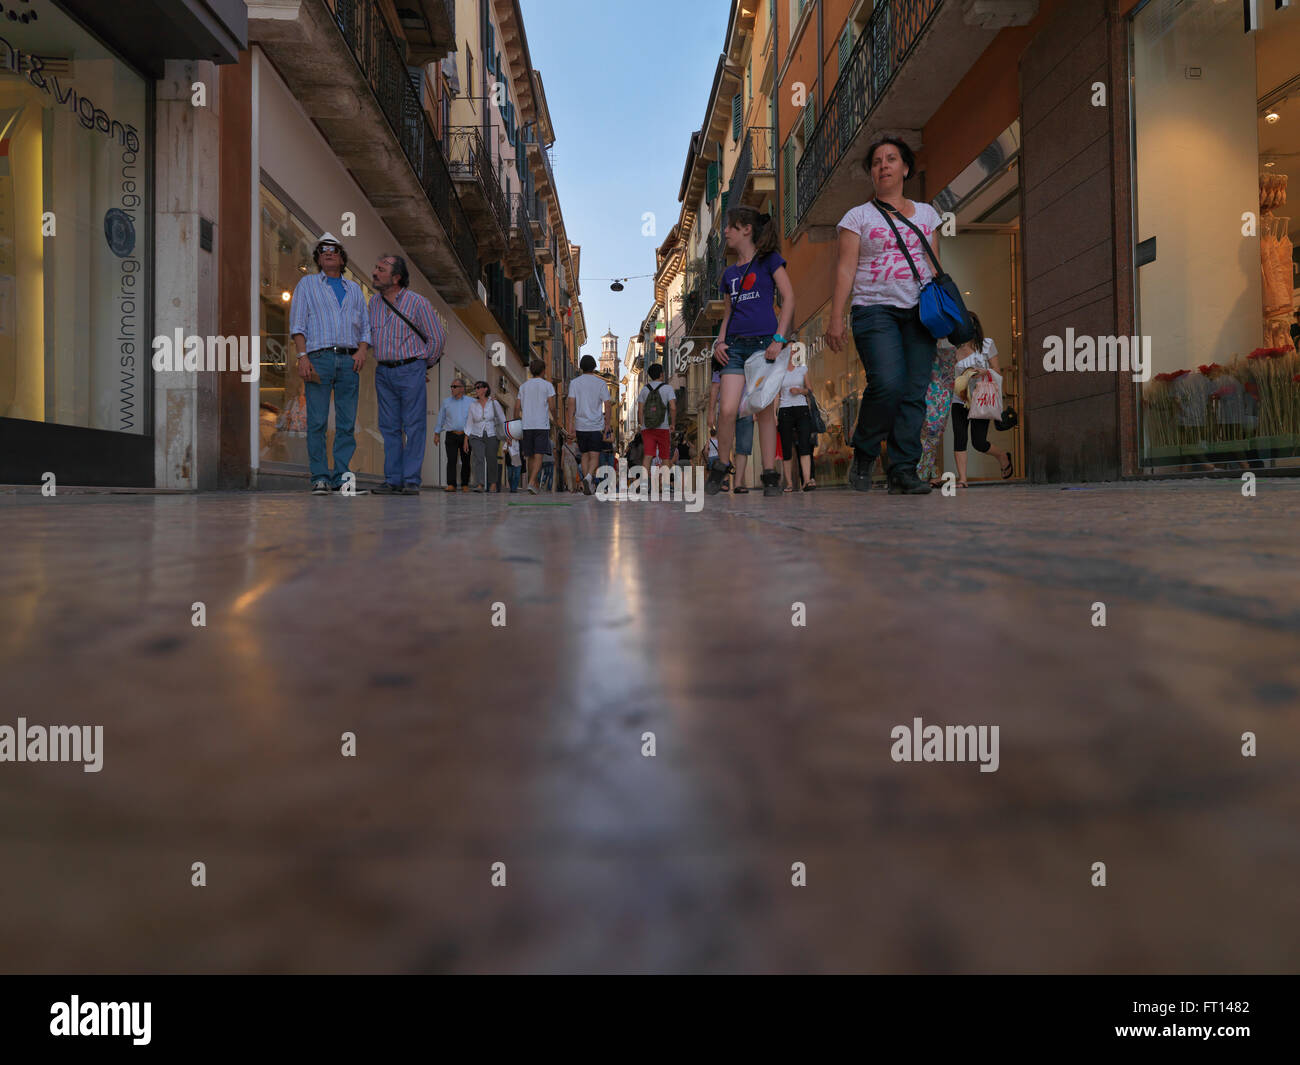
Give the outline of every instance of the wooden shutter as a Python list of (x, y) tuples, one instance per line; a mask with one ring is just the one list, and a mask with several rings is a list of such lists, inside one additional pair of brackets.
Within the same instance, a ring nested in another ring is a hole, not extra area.
[(783, 211), (785, 231), (787, 235), (793, 228), (795, 220), (795, 188), (796, 170), (794, 162), (794, 145), (792, 141), (788, 141), (784, 147), (784, 162), (782, 179), (784, 207)]
[(718, 193), (719, 175), (719, 163), (716, 161), (710, 163), (707, 170), (706, 185), (706, 200), (711, 203), (716, 197)]
[(847, 64), (852, 50), (853, 37), (852, 39), (853, 24), (850, 20), (845, 26), (839, 42), (838, 63), (838, 71), (842, 74)]
[(803, 130), (805, 150), (811, 140), (816, 124), (816, 103), (815, 98), (809, 100), (804, 112), (803, 119)]
[(742, 101), (741, 94), (737, 93), (732, 97), (732, 130), (733, 140), (739, 140), (741, 131), (742, 121)]

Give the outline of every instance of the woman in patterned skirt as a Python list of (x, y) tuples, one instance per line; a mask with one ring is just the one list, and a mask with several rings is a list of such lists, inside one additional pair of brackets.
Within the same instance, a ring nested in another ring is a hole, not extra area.
[(928, 480), (932, 487), (940, 487), (942, 482), (936, 475), (936, 462), (949, 416), (955, 380), (955, 349), (945, 340), (939, 340), (926, 399), (926, 411), (921, 433), (922, 454), (917, 467), (917, 475), (920, 480)]

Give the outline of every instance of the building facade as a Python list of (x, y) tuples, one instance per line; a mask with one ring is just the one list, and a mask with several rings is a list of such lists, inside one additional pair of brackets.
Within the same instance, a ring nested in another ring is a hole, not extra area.
[[(689, 146), (677, 242), (658, 254), (656, 298), (668, 304), (668, 285), (684, 270), (681, 339), (709, 340), (708, 301), (726, 257), (710, 257), (711, 205), (733, 194), (762, 202), (772, 184), (796, 301), (796, 330), (828, 428), (814, 456), (819, 484), (844, 483), (852, 455), (848, 445), (866, 379), (855, 351), (832, 353), (823, 344), (832, 293), (837, 221), (872, 196), (863, 164), (867, 146), (884, 135), (902, 136), (918, 154), (906, 194), (933, 203), (944, 217), (940, 256), (1001, 352), (1007, 398), (1020, 414), (1019, 425), (989, 437), (1013, 454), (1017, 476), (1051, 482), (1300, 466), (1300, 373), (1292, 330), (1297, 303), (1286, 189), (1300, 124), (1288, 110), (1299, 80), (1300, 9), (1290, 5), (1151, 0), (764, 0), (734, 4), (703, 126)], [(766, 106), (775, 148), (774, 170), (762, 169), (745, 130), (762, 122)], [(971, 478), (998, 479), (992, 459), (970, 455)], [(1224, 204), (1221, 224), (1201, 225), (1198, 206)], [(950, 431), (943, 466), (952, 469)], [(749, 141), (750, 160), (734, 148)]]
[(145, 0), (128, 8), (82, 0), (33, 0), (7, 6), (0, 28), (0, 347), (0, 483), (31, 483), (193, 486), (200, 463), (215, 473), (219, 449), (220, 387), (196, 374), (154, 374), (151, 340), (174, 326), (202, 336), (215, 331), (219, 285), (216, 168), (220, 150), (218, 73), (235, 62), (246, 43), (247, 19), (242, 0)]
[[(7, 159), (0, 209), (10, 261), (0, 273), (0, 316), (8, 351), (0, 359), (0, 483), (38, 483), (51, 470), (61, 483), (195, 489), (295, 485), (306, 478), (305, 398), (289, 354), (288, 311), (293, 288), (313, 267), (311, 249), (326, 230), (340, 237), (349, 255), (347, 273), (370, 297), (370, 274), (379, 256), (400, 253), (409, 263), (412, 289), (430, 300), (447, 337), (443, 358), (430, 379), (430, 423), (453, 377), (487, 380), (509, 411), (533, 355), (543, 358), (554, 381), (567, 380), (585, 336), (578, 281), (578, 247), (567, 240), (549, 153), (554, 137), (539, 74), (532, 68), (517, 2), (493, 0), (186, 0), (141, 0), (124, 13), (79, 0), (33, 0), (27, 15), (4, 24)], [(372, 362), (362, 370), (353, 469), (361, 478), (383, 476)], [(157, 340), (198, 337), (207, 350), (254, 352), (252, 374), (212, 369), (212, 361), (156, 369)], [(425, 483), (442, 483), (443, 463), (429, 432)]]

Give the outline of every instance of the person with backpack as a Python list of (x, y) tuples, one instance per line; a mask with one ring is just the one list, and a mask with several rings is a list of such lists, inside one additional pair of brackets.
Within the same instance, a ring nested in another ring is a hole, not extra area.
[(644, 449), (642, 463), (649, 470), (654, 457), (660, 457), (665, 464), (669, 461), (671, 453), (670, 428), (676, 416), (676, 395), (672, 387), (662, 381), (664, 370), (662, 363), (655, 363), (648, 368), (650, 383), (642, 388), (637, 399)]
[[(712, 349), (721, 373), (721, 409), (718, 423), (720, 460), (710, 469), (705, 488), (707, 495), (718, 494), (726, 477), (736, 471), (729, 462), (742, 390), (745, 386), (745, 362), (760, 351), (768, 363), (775, 362), (787, 342), (795, 314), (794, 290), (779, 250), (777, 226), (770, 215), (744, 206), (728, 210), (725, 234), (727, 249), (737, 255), (738, 262), (724, 270), (719, 286), (726, 301), (718, 338)], [(755, 416), (759, 430), (764, 496), (781, 496), (780, 475), (775, 468), (776, 418), (774, 402)], [(779, 321), (773, 304), (778, 294), (781, 305)]]

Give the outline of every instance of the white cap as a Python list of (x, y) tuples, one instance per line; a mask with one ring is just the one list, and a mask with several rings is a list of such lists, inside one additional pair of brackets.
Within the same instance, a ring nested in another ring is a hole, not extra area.
[(317, 242), (317, 246), (324, 243), (332, 243), (342, 247), (342, 243), (332, 233), (326, 232)]

